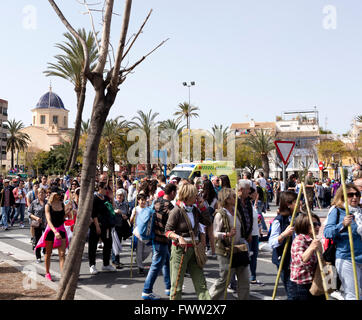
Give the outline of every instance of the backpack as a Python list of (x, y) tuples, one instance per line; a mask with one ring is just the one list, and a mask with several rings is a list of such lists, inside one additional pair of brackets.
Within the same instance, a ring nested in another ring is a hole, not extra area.
[(155, 235), (154, 230), (154, 226), (155, 212), (153, 202), (152, 205), (142, 209), (140, 213), (137, 215), (136, 220), (136, 228), (139, 235), (142, 240), (151, 240), (153, 239)]
[(113, 227), (116, 223), (116, 215), (112, 204), (108, 201), (107, 200), (104, 204), (107, 208), (109, 212), (110, 220), (111, 227)]

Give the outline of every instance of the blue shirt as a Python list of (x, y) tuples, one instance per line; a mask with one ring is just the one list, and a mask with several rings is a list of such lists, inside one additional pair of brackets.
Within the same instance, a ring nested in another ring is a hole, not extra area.
[[(330, 213), (327, 220), (327, 223), (324, 229), (324, 237), (333, 239), (336, 244), (336, 259), (342, 259), (351, 261), (350, 243), (349, 242), (348, 228), (345, 228), (342, 223), (346, 214), (344, 209), (338, 208), (340, 215), (338, 220), (336, 224), (337, 214), (337, 208), (334, 208)], [(351, 225), (355, 257), (355, 261), (358, 263), (362, 263), (362, 240), (361, 236), (357, 232), (357, 225), (354, 220)]]

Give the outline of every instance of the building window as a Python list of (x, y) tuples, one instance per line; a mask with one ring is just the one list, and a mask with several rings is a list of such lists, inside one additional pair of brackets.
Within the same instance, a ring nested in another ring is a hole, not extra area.
[(53, 122), (54, 124), (58, 124), (58, 116), (53, 116)]
[(35, 125), (36, 118), (37, 117), (33, 116), (33, 125)]
[(45, 124), (45, 115), (41, 115), (40, 122), (41, 124)]
[(64, 126), (66, 126), (66, 116), (64, 116)]

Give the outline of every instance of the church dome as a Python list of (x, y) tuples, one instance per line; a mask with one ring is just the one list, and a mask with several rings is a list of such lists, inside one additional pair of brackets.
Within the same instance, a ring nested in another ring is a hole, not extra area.
[(51, 91), (49, 91), (40, 98), (38, 103), (36, 105), (37, 108), (52, 108), (65, 109), (64, 105), (61, 99), (58, 95)]

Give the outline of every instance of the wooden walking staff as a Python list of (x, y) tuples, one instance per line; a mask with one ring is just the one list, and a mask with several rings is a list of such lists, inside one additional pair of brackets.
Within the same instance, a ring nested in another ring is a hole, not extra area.
[[(280, 262), (276, 280), (275, 283), (274, 289), (273, 291), (272, 300), (275, 300), (277, 290), (280, 277), (284, 262), (286, 253), (290, 242), (291, 241), (291, 237), (289, 236), (286, 240), (286, 242), (283, 251), (282, 257)], [(293, 227), (296, 214), (300, 204), (300, 202), (302, 191), (302, 186), (299, 190), (296, 202), (296, 204), (293, 211), (290, 223), (290, 227)], [(304, 185), (304, 183), (301, 184)]]
[[(356, 300), (359, 300), (359, 290), (358, 286), (357, 273), (355, 259), (354, 246), (352, 232), (351, 224), (349, 225), (348, 226), (348, 231), (349, 239), (351, 254), (352, 265), (353, 269), (354, 279), (355, 288)], [(346, 216), (350, 216), (347, 196), (347, 192), (344, 174), (343, 168), (341, 167), (340, 166), (341, 181), (342, 185), (345, 204), (345, 208)]]
[[(325, 275), (321, 256), (321, 252), (318, 250), (316, 250), (317, 257), (318, 261), (319, 268), (320, 268), (323, 286), (323, 287), (325, 294), (326, 300), (329, 300), (328, 289), (325, 278)], [(314, 228), (312, 216), (310, 209), (308, 200), (306, 199), (306, 202), (305, 200), (308, 215), (311, 226), (312, 233), (313, 237), (313, 239), (316, 239), (315, 229)], [(306, 198), (306, 192), (306, 191), (304, 183), (302, 183), (301, 187), (302, 185), (303, 192)]]
[[(130, 272), (130, 276), (132, 279), (133, 263), (133, 253), (134, 249), (133, 251), (134, 245), (134, 234), (132, 234), (131, 243), (131, 263)], [(133, 228), (134, 230), (134, 225), (135, 225), (133, 222)]]
[[(226, 300), (227, 294), (227, 289), (230, 279), (231, 275), (231, 271), (233, 252), (234, 246), (235, 234), (232, 238), (232, 243), (230, 253), (230, 259), (228, 272), (225, 290), (224, 296), (224, 300)], [(235, 191), (235, 200), (234, 219), (234, 228), (236, 228), (236, 219), (237, 213), (238, 195), (238, 184), (236, 184)]]

